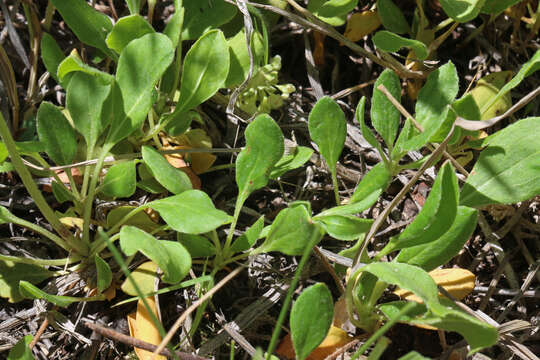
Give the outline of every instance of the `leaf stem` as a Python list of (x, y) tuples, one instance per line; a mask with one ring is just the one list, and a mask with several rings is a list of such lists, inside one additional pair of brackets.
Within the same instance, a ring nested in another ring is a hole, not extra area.
[(272, 335), (270, 343), (268, 347), (266, 356), (266, 360), (270, 360), (272, 354), (277, 344), (278, 339), (281, 332), (281, 327), (283, 323), (288, 312), (289, 307), (292, 300), (292, 297), (299, 281), (303, 269), (306, 263), (313, 248), (319, 240), (320, 236), (320, 232), (316, 230), (312, 232), (312, 236), (308, 244), (304, 250), (304, 252), (298, 265), (298, 267), (292, 280), (285, 299), (282, 307)]
[(76, 256), (60, 259), (46, 259), (30, 258), (5, 255), (0, 255), (0, 260), (6, 261), (10, 261), (16, 263), (21, 263), (34, 265), (41, 266), (62, 266), (71, 264), (80, 260), (80, 256)]
[(333, 189), (336, 202), (337, 206), (339, 206), (341, 205), (339, 193), (339, 188), (337, 178), (337, 176), (335, 172), (332, 172), (331, 177), (332, 177)]

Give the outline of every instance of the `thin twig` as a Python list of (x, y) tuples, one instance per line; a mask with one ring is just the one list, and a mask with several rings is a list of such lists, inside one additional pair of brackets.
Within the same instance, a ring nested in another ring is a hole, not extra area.
[[(138, 339), (119, 332), (109, 327), (103, 326), (99, 324), (92, 322), (88, 320), (83, 320), (83, 324), (90, 329), (108, 338), (121, 342), (125, 344), (145, 350), (152, 351), (156, 350), (157, 346), (153, 344)], [(180, 358), (186, 360), (209, 360), (206, 358), (184, 352), (176, 351), (176, 355)], [(162, 349), (158, 354), (170, 357), (173, 355), (169, 349)]]
[(184, 312), (177, 320), (173, 325), (164, 338), (158, 346), (153, 352), (152, 359), (155, 359), (156, 355), (160, 353), (170, 341), (176, 332), (188, 316), (207, 300), (211, 298), (215, 293), (229, 281), (237, 275), (243, 270), (243, 267), (238, 267), (226, 276), (210, 290), (200, 298), (196, 301), (187, 309)]

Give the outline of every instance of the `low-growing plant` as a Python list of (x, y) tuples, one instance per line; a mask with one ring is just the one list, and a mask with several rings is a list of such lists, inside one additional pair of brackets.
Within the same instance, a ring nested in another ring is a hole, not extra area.
[[(238, 194), (232, 215), (216, 208), (208, 194), (194, 188), (189, 175), (171, 165), (163, 153), (162, 131), (171, 136), (187, 135), (198, 106), (226, 87), (239, 86), (255, 68), (236, 37), (227, 39), (218, 27), (234, 17), (236, 7), (219, 1), (214, 8), (175, 1), (176, 11), (161, 34), (140, 15), (138, 1), (128, 2), (131, 15), (119, 19), (115, 24), (80, 0), (69, 2), (50, 0), (80, 40), (97, 49), (95, 57), (105, 56), (107, 67), (114, 68), (114, 75), (86, 64), (75, 50), (66, 58), (52, 37), (44, 34), (41, 45), (43, 61), (52, 77), (66, 90), (66, 109), (44, 101), (36, 112), (38, 143), (15, 142), (1, 114), (0, 135), (13, 167), (54, 232), (27, 221), (0, 206), (0, 221), (25, 227), (57, 244), (67, 254), (65, 258), (50, 260), (0, 255), (0, 295), (14, 301), (26, 298), (44, 299), (60, 307), (77, 301), (104, 301), (108, 289), (123, 276), (112, 272), (110, 258), (114, 258), (126, 277), (121, 289), (144, 302), (149, 314), (155, 317), (144, 298), (199, 282), (207, 292), (213, 285), (217, 274), (228, 265), (262, 253), (280, 252), (286, 255), (302, 255), (267, 350), (267, 359), (272, 355), (296, 288), (311, 251), (325, 236), (355, 243), (340, 255), (351, 259), (344, 297), (350, 322), (373, 336), (356, 352), (358, 357), (375, 341), (384, 351), (383, 335), (395, 321), (424, 325), (460, 333), (470, 345), (470, 354), (497, 343), (498, 329), (463, 312), (452, 302), (438, 295), (437, 284), (428, 272), (448, 263), (460, 250), (476, 228), (478, 207), (520, 202), (540, 194), (537, 155), (540, 149), (534, 133), (540, 125), (540, 117), (525, 118), (483, 139), (467, 143), (468, 136), (512, 114), (536, 93), (494, 118), (484, 114), (509, 91), (540, 68), (539, 50), (508, 83), (498, 88), (487, 104), (481, 104), (468, 93), (457, 99), (460, 77), (451, 61), (432, 71), (418, 92), (414, 117), (400, 105), (401, 83), (397, 74), (387, 68), (377, 79), (371, 99), (370, 118), (375, 134), (365, 122), (366, 98), (360, 99), (354, 116), (366, 140), (379, 151), (382, 160), (365, 175), (346, 204), (338, 192), (337, 166), (346, 138), (347, 120), (339, 105), (329, 97), (319, 99), (309, 114), (308, 131), (325, 161), (333, 183), (336, 206), (314, 214), (308, 201), (292, 202), (267, 227), (262, 216), (240, 236), (234, 236), (240, 213), (250, 194), (308, 161), (314, 150), (301, 146), (285, 154), (282, 130), (269, 114), (259, 114), (245, 127), (245, 145), (234, 162)], [(292, 307), (290, 321), (292, 342), (298, 359), (305, 359), (324, 339), (332, 322), (333, 300), (327, 286), (321, 283), (305, 289)], [(429, 167), (438, 165), (439, 170), (428, 198), (415, 219), (371, 258), (366, 249), (387, 216)], [(241, 97), (247, 112), (255, 114), (276, 108), (292, 89), (277, 86), (277, 63), (266, 64), (269, 51), (263, 35), (254, 39), (258, 73)], [(67, 271), (93, 270), (86, 281), (96, 288), (96, 295), (76, 297), (48, 293), (33, 285), (66, 271), (50, 271), (50, 266), (66, 266)], [(404, 169), (418, 169), (414, 176), (375, 220), (358, 216), (375, 204), (394, 178)], [(171, 194), (134, 207), (116, 207), (102, 220), (96, 216), (95, 199), (130, 198), (138, 188), (154, 194)], [(66, 214), (53, 211), (36, 185), (29, 169), (54, 177), (50, 188), (58, 201), (71, 204)], [(327, 3), (310, 2), (311, 10), (322, 19), (339, 26), (340, 17), (356, 6), (356, 1), (342, 2), (338, 12)], [(421, 61), (429, 54), (425, 45), (389, 32), (379, 32), (373, 40), (382, 51), (386, 40), (394, 45), (386, 51), (395, 51), (395, 38), (407, 44)], [(452, 156), (452, 146), (461, 150), (469, 146), (483, 149), (470, 174)], [(466, 2), (468, 7), (457, 12), (446, 0), (442, 5), (454, 21), (467, 21), (477, 16), (484, 2)], [(391, 284), (415, 294), (423, 303), (407, 301), (378, 302)], [(210, 266), (209, 274), (192, 281), (183, 281), (196, 258)], [(400, 20), (393, 25), (381, 14), (383, 25), (393, 32), (409, 32), (409, 24)], [(421, 160), (405, 163), (407, 153), (424, 148), (430, 152)], [(131, 272), (127, 269), (138, 252), (150, 260)], [(188, 13), (205, 10), (214, 15), (197, 22)], [(400, 19), (390, 0), (376, 3)], [(155, 292), (158, 268), (167, 287)], [(205, 306), (199, 307), (191, 331), (197, 330)], [(78, 184), (70, 168), (82, 167), (82, 181)], [(154, 223), (145, 212), (156, 212), (165, 224)], [(182, 40), (196, 40), (183, 57)], [(55, 170), (64, 170), (69, 184), (64, 183)], [(460, 188), (456, 170), (467, 178)], [(217, 230), (228, 225), (224, 239)], [(164, 331), (158, 320), (154, 320), (163, 337)], [(51, 167), (42, 154), (58, 166)], [(393, 261), (384, 261), (393, 253)]]

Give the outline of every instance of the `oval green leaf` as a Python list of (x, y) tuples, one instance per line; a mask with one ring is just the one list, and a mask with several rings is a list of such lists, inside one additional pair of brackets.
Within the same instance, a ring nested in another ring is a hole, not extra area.
[[(6, 260), (0, 260), (0, 297), (8, 299), (8, 301), (12, 303), (20, 301), (24, 298), (19, 291), (19, 281), (24, 280), (34, 284), (38, 283), (53, 276), (54, 273), (40, 266), (29, 264), (14, 262)], [(0, 223), (11, 222), (9, 214), (6, 208), (0, 207)]]
[(152, 105), (153, 99), (152, 92), (156, 84), (172, 61), (174, 56), (174, 50), (171, 42), (167, 36), (159, 33), (150, 33), (132, 41), (123, 49), (119, 59), (116, 77), (119, 92), (113, 89), (115, 118), (111, 125), (106, 143), (113, 145), (128, 136), (142, 125)]
[(62, 62), (65, 57), (63, 52), (53, 37), (47, 33), (43, 31), (41, 41), (41, 57), (46, 69), (55, 80), (56, 82), (60, 84), (60, 80), (57, 74), (59, 64)]
[(57, 107), (51, 103), (47, 102), (42, 102), (37, 113), (37, 131), (39, 138), (43, 145), (48, 156), (58, 165), (67, 165), (72, 163), (77, 151), (77, 146), (75, 132), (73, 128), (67, 119)]
[(305, 289), (300, 295), (291, 308), (290, 320), (291, 336), (297, 359), (303, 360), (323, 341), (329, 331), (333, 316), (333, 300), (330, 291), (325, 284), (319, 283)]
[(355, 240), (369, 231), (370, 228), (373, 221), (372, 219), (364, 219), (351, 215), (319, 215), (313, 218), (322, 224), (322, 226), (329, 235), (336, 239), (343, 240)]
[(344, 113), (336, 102), (327, 95), (318, 100), (309, 115), (308, 125), (310, 136), (317, 145), (321, 154), (324, 158), (333, 176), (336, 176), (336, 167), (344, 145), (347, 131), (346, 126), (347, 125)]
[(119, 54), (129, 42), (149, 33), (153, 33), (155, 32), (152, 26), (140, 15), (131, 15), (119, 19), (112, 29), (112, 30), (108, 35), (106, 39), (107, 46)]
[(206, 237), (201, 235), (197, 235), (181, 233), (177, 233), (178, 237), (178, 241), (187, 249), (190, 254), (192, 258), (197, 258), (214, 256), (216, 253), (216, 249), (212, 242)]
[(133, 226), (123, 226), (120, 232), (120, 245), (124, 253), (128, 256), (134, 255), (135, 253), (140, 252), (157, 264), (164, 273), (163, 281), (169, 283), (179, 283), (185, 276), (191, 267), (191, 258), (188, 251), (177, 241), (157, 240), (151, 235)]
[(144, 161), (154, 176), (157, 181), (172, 193), (179, 194), (187, 190), (192, 189), (192, 184), (187, 174), (171, 165), (158, 151), (151, 147), (145, 145), (142, 148), (142, 156)]
[(271, 170), (282, 157), (284, 150), (284, 142), (283, 135), (280, 128), (270, 116), (265, 114), (261, 114), (254, 119), (247, 127), (245, 133), (246, 145), (239, 154), (236, 161), (236, 182), (239, 189), (239, 201), (244, 201), (249, 195), (253, 191), (263, 187), (267, 184)]
[(377, 0), (377, 12), (381, 20), (381, 22), (386, 29), (394, 33), (401, 34), (409, 32), (409, 25), (404, 16), (400, 8), (391, 0)]
[(183, 27), (181, 36), (182, 40), (193, 40), (201, 37), (205, 32), (228, 22), (234, 17), (237, 12), (236, 6), (220, 0), (220, 1), (183, 1), (183, 7), (185, 11)]
[(457, 22), (465, 22), (469, 21), (473, 19), (478, 15), (484, 4), (487, 0), (440, 0), (440, 5), (441, 3), (443, 9), (446, 14)]
[(400, 112), (378, 88), (379, 85), (384, 85), (393, 97), (399, 102), (401, 99), (401, 83), (399, 77), (391, 70), (385, 69), (377, 79), (374, 85), (371, 110), (371, 120), (373, 126), (381, 136), (389, 148), (392, 149), (400, 124)]
[(526, 200), (540, 194), (540, 167), (538, 159), (540, 158), (540, 141), (538, 141), (538, 130), (540, 126), (540, 116), (521, 120), (494, 134), (492, 140), (488, 142), (487, 148), (483, 150), (471, 173), (461, 191), (459, 204), (472, 207), (478, 207), (493, 204), (508, 204)]
[(104, 291), (111, 285), (112, 279), (112, 272), (107, 262), (106, 262), (100, 257), (96, 254), (94, 259), (97, 271), (97, 287), (100, 293)]
[(136, 165), (135, 161), (129, 161), (114, 165), (109, 168), (106, 175), (101, 188), (101, 192), (110, 197), (129, 197), (134, 194), (136, 187)]
[(83, 72), (76, 72), (71, 78), (67, 88), (66, 101), (66, 105), (69, 111), (75, 128), (85, 139), (88, 148), (92, 150), (98, 139), (98, 138), (105, 128), (110, 117), (102, 114), (105, 102), (111, 91), (111, 84), (103, 81), (100, 77), (93, 76)]
[(159, 212), (161, 216), (170, 227), (179, 232), (190, 234), (199, 234), (211, 231), (231, 221), (231, 217), (223, 211), (216, 209), (211, 200), (206, 193), (198, 190), (188, 190), (179, 195), (153, 201), (146, 205)]
[(196, 107), (214, 95), (218, 90), (224, 86), (229, 70), (230, 61), (228, 44), (222, 32), (218, 30), (214, 30), (206, 33), (196, 41), (187, 53), (184, 61), (180, 89), (180, 95), (174, 114), (185, 112)]

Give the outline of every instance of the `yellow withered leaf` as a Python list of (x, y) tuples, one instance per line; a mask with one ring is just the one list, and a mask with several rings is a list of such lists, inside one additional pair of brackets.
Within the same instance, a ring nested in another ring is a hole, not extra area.
[[(451, 269), (438, 269), (434, 270), (429, 273), (437, 285), (441, 286), (449, 293), (458, 300), (462, 299), (472, 292), (475, 285), (475, 275), (471, 272), (465, 269), (457, 268), (453, 268)], [(424, 302), (421, 299), (408, 290), (401, 289), (397, 289), (394, 293), (403, 299), (411, 301), (415, 301), (420, 303)], [(440, 297), (442, 294), (438, 293)]]
[[(147, 311), (142, 300), (139, 298), (137, 306), (137, 311), (128, 315), (128, 322), (130, 334), (133, 337), (138, 339), (158, 346), (162, 339), (156, 326), (152, 320), (150, 315)], [(134, 347), (134, 349), (137, 356), (140, 360), (148, 360), (152, 358), (152, 352)], [(154, 296), (146, 298), (146, 300), (153, 313), (157, 316), (157, 308)], [(155, 356), (154, 359), (161, 360), (166, 360), (166, 356)]]
[[(323, 341), (305, 360), (322, 360), (340, 348), (344, 346), (355, 338), (348, 336), (347, 332), (338, 327), (332, 325), (326, 337)], [(286, 359), (295, 359), (296, 357), (290, 334), (289, 334), (284, 337), (275, 353)]]
[(380, 18), (376, 11), (368, 11), (370, 10), (359, 13), (355, 13), (348, 19), (344, 35), (346, 38), (354, 42), (361, 40), (364, 36), (368, 35), (377, 29), (381, 24)]

